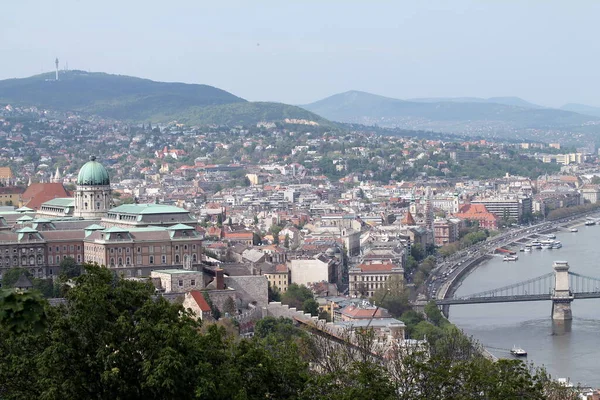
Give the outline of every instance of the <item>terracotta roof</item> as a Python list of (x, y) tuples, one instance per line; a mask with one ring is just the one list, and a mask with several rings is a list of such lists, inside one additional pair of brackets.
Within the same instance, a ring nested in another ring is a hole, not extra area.
[(26, 190), (22, 187), (16, 186), (10, 186), (8, 187), (0, 187), (0, 194), (21, 194)]
[(374, 264), (362, 264), (357, 266), (357, 268), (361, 269), (362, 272), (391, 272), (395, 265), (391, 264), (380, 264), (376, 263)]
[(288, 272), (288, 268), (287, 265), (283, 264), (279, 264), (275, 266), (275, 271), (279, 273), (286, 273)]
[(64, 187), (61, 183), (34, 183), (28, 187), (22, 195), (23, 205), (33, 209), (38, 210), (44, 202), (57, 198), (62, 198), (71, 197), (71, 195)]
[(407, 211), (406, 215), (404, 217), (401, 222), (402, 222), (403, 225), (416, 225), (416, 223), (410, 211)]
[(190, 293), (194, 300), (198, 305), (200, 309), (204, 312), (209, 312), (212, 310), (211, 309), (206, 300), (200, 291), (195, 290), (191, 290)]
[(340, 313), (354, 319), (361, 319), (380, 318), (384, 318), (390, 316), (388, 312), (383, 308), (377, 308), (379, 309), (371, 308), (362, 308), (351, 305), (340, 310)]

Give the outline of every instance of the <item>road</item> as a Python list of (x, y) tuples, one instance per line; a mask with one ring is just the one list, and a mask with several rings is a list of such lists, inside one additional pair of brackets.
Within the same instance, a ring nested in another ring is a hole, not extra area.
[(498, 235), (468, 247), (444, 259), (438, 256), (438, 264), (431, 274), (425, 282), (426, 294), (428, 298), (433, 298), (442, 299), (446, 298), (449, 290), (458, 276), (466, 268), (474, 261), (482, 257), (491, 255), (498, 248), (535, 234), (546, 234), (558, 229), (563, 229), (562, 225), (569, 223), (574, 224), (578, 222), (582, 223), (589, 214), (576, 216), (550, 222), (544, 222), (534, 225), (511, 229)]

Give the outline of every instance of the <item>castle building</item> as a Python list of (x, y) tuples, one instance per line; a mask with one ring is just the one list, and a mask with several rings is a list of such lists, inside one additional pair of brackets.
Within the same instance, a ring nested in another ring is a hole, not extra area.
[(46, 185), (60, 186), (63, 190), (55, 192), (63, 196), (48, 197), (36, 210), (24, 207), (12, 212), (0, 212), (0, 283), (3, 275), (8, 269), (17, 267), (26, 268), (34, 278), (49, 278), (59, 274), (61, 262), (67, 258), (73, 258), (76, 263), (93, 262), (104, 265), (116, 274), (128, 277), (149, 277), (154, 270), (181, 269), (192, 271), (199, 268), (203, 236), (195, 229), (197, 222), (187, 210), (174, 206), (159, 204), (141, 204), (123, 205), (112, 208), (112, 197), (108, 172), (93, 156), (80, 170), (74, 197), (67, 197), (62, 184), (54, 183)]
[(103, 165), (96, 161), (96, 156), (91, 156), (89, 161), (80, 169), (77, 179), (77, 188), (75, 192), (75, 198), (74, 217), (82, 217), (86, 219), (100, 219), (105, 215), (112, 205), (110, 182), (108, 173)]

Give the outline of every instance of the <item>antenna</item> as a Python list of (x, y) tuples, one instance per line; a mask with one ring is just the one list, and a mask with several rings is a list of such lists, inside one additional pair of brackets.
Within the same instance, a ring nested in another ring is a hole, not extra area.
[(57, 81), (59, 80), (58, 76), (58, 72), (59, 60), (57, 57), (55, 60), (55, 80)]

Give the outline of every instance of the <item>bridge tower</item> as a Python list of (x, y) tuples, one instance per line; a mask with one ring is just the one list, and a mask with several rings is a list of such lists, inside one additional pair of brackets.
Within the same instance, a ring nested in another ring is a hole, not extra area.
[(569, 266), (567, 261), (554, 261), (553, 268), (555, 272), (555, 287), (554, 292), (551, 298), (552, 300), (552, 319), (558, 321), (563, 321), (572, 320), (571, 302), (573, 301), (574, 297), (569, 288), (569, 272), (568, 274)]

